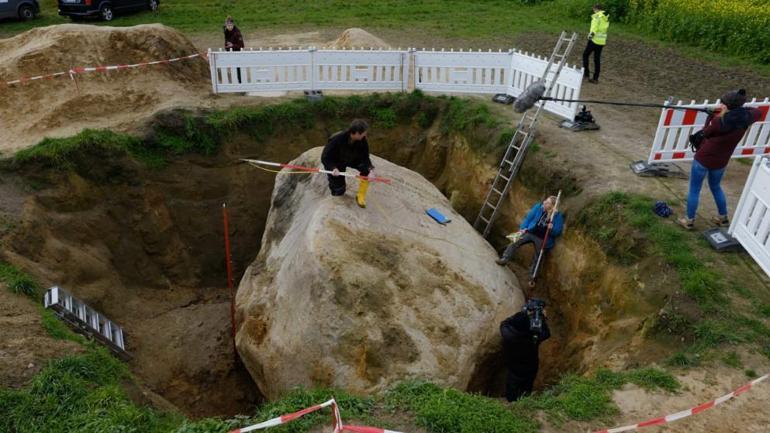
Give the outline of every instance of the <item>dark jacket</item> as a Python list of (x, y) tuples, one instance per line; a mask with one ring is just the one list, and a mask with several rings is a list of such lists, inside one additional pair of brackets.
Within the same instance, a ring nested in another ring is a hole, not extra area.
[(241, 51), (244, 47), (244, 42), (240, 30), (235, 26), (233, 26), (233, 30), (229, 32), (225, 26), (224, 30), (225, 42), (230, 42), (232, 45), (232, 51)]
[[(538, 222), (545, 212), (541, 203), (536, 203), (531, 209), (523, 221), (520, 225), (520, 229), (536, 234), (536, 227)], [(555, 242), (554, 239), (562, 234), (563, 228), (563, 218), (560, 212), (557, 211), (552, 219), (553, 227), (550, 232), (546, 247), (549, 249), (553, 247)]]
[(374, 168), (370, 159), (368, 142), (366, 138), (358, 141), (351, 141), (349, 131), (342, 131), (331, 136), (324, 148), (321, 157), (322, 163), (327, 170), (332, 170), (336, 168), (342, 172), (346, 167), (352, 167), (358, 169), (364, 166), (370, 170)]
[(533, 335), (529, 330), (529, 319), (526, 312), (519, 312), (503, 321), (500, 326), (500, 331), (503, 339), (504, 359), (505, 366), (510, 370), (514, 370), (522, 374), (529, 372), (536, 373), (539, 365), (539, 344), (550, 337), (550, 331), (545, 318), (543, 321), (541, 335), (537, 342), (533, 339)]
[(713, 116), (704, 129), (704, 140), (693, 158), (708, 169), (720, 169), (726, 167), (736, 147), (743, 137), (748, 128), (755, 122), (759, 121), (762, 115), (760, 110), (753, 108), (740, 107), (729, 111), (723, 116)]

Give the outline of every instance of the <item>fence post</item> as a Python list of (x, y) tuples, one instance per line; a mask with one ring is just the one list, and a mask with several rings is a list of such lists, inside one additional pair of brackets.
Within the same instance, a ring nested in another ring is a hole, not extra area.
[(734, 232), (737, 226), (737, 222), (742, 212), (755, 178), (760, 168), (762, 161), (765, 157), (761, 155), (756, 156), (749, 175), (743, 189), (738, 203), (736, 207), (727, 233), (734, 236)]
[(211, 77), (212, 85), (212, 89), (214, 94), (218, 94), (217, 77), (216, 62), (215, 57), (216, 59), (216, 54), (209, 48), (207, 53), (209, 62)]
[(317, 72), (315, 66), (315, 53), (317, 50), (317, 48), (313, 46), (308, 48), (308, 52), (310, 53), (311, 73), (311, 86), (310, 90), (315, 91), (316, 76)]

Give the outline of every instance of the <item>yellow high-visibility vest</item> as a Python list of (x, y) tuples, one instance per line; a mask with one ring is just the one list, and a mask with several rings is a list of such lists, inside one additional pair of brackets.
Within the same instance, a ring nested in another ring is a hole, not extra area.
[(600, 45), (605, 45), (606, 43), (608, 27), (609, 27), (609, 17), (603, 13), (605, 11), (600, 11), (592, 15), (592, 18), (590, 30), (591, 34), (593, 35), (592, 40), (595, 44)]

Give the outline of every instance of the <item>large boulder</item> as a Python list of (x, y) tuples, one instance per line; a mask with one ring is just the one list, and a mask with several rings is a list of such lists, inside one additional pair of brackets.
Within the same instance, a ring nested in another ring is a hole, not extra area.
[[(372, 184), (366, 210), (356, 206), (354, 195), (359, 181), (348, 180), (348, 193), (342, 197), (330, 196), (325, 175), (278, 174), (260, 253), (246, 271), (238, 289), (236, 301), (238, 327), (236, 341), (241, 358), (264, 395), (271, 400), (297, 385), (335, 387), (358, 393), (375, 393), (407, 378), (421, 378), (465, 390), (481, 365), (500, 350), (499, 323), (522, 306), (523, 296), (511, 271), (495, 264), (496, 252), (463, 218), (452, 210), (446, 198), (421, 175), (373, 156), (377, 174), (394, 180), (392, 185)], [(321, 147), (304, 152), (293, 164), (319, 166)], [(441, 226), (424, 213), (430, 206), (439, 208), (453, 221)]]

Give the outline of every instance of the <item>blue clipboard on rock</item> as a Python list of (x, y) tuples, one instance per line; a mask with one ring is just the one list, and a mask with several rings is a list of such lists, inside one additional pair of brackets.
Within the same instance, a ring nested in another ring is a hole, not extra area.
[(438, 209), (434, 208), (431, 208), (426, 211), (427, 216), (428, 215), (440, 224), (444, 225), (450, 222), (451, 222), (451, 220), (441, 213)]

